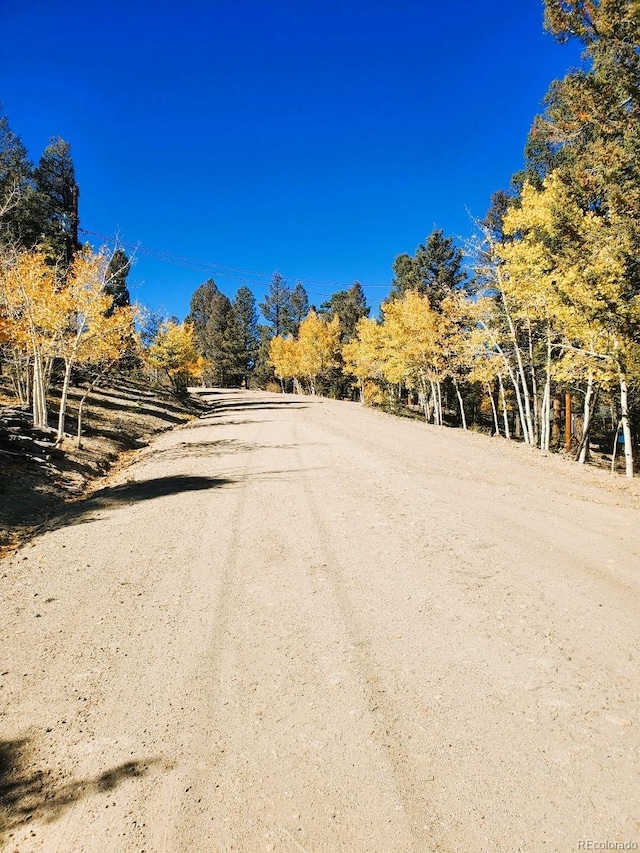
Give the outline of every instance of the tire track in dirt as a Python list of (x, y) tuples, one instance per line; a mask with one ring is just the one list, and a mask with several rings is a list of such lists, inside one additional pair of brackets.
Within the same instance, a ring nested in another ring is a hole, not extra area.
[[(246, 525), (245, 515), (248, 491), (250, 487), (249, 473), (264, 425), (259, 421), (252, 425), (252, 433), (245, 443), (243, 464), (233, 477), (240, 483), (235, 491), (234, 508), (229, 518), (221, 565), (221, 571), (212, 600), (214, 604), (202, 629), (204, 640), (204, 656), (195, 667), (191, 660), (191, 672), (182, 689), (185, 697), (190, 699), (195, 706), (192, 711), (195, 730), (181, 743), (176, 776), (161, 796), (164, 819), (164, 826), (160, 834), (156, 826), (154, 834), (157, 851), (202, 850), (214, 849), (207, 834), (211, 829), (206, 819), (207, 803), (217, 775), (216, 768), (220, 754), (220, 745), (216, 742), (218, 689), (230, 664), (227, 643), (231, 613), (231, 603), (238, 565), (239, 540)], [(211, 539), (204, 540), (204, 562), (210, 562)]]
[[(402, 722), (402, 715), (398, 703), (400, 697), (394, 699), (385, 685), (385, 679), (371, 649), (369, 640), (343, 581), (343, 561), (330, 544), (332, 538), (330, 526), (325, 520), (323, 511), (311, 485), (307, 468), (303, 463), (298, 421), (295, 423), (294, 442), (302, 476), (304, 495), (319, 536), (322, 549), (323, 575), (328, 581), (353, 650), (353, 661), (361, 688), (365, 694), (372, 727), (371, 735), (384, 749), (384, 756), (389, 765), (405, 813), (410, 823), (412, 834), (412, 851), (445, 850), (434, 846), (433, 838), (428, 833), (424, 818), (432, 811), (427, 793), (430, 778), (426, 778), (411, 757), (409, 745), (413, 735)], [(409, 699), (405, 694), (402, 701)]]

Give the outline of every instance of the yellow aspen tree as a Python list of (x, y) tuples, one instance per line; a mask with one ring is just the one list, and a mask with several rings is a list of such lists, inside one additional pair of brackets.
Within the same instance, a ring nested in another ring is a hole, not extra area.
[(274, 369), (275, 375), (280, 381), (282, 389), (284, 393), (284, 384), (287, 379), (293, 379), (295, 390), (299, 389), (298, 377), (300, 373), (297, 342), (290, 336), (285, 337), (278, 335), (271, 340), (269, 348), (269, 360)]
[[(430, 420), (432, 411), (434, 423), (439, 426), (443, 424), (441, 382), (445, 373), (445, 353), (443, 345), (446, 329), (446, 319), (432, 308), (428, 299), (414, 291), (407, 291), (403, 297), (386, 303), (382, 307), (385, 351), (384, 376), (390, 382), (403, 384), (419, 393), (426, 420)], [(431, 397), (431, 406), (429, 402), (429, 393)]]
[[(557, 343), (559, 332), (556, 313), (557, 303), (555, 288), (559, 258), (554, 249), (556, 238), (565, 236), (554, 232), (549, 203), (554, 190), (550, 188), (545, 195), (526, 183), (522, 191), (520, 207), (509, 209), (504, 221), (504, 234), (517, 238), (497, 246), (497, 254), (502, 263), (503, 298), (510, 300), (511, 316), (525, 333), (528, 345), (528, 366), (530, 378), (533, 421), (530, 443), (539, 442), (541, 449), (549, 450), (551, 417), (551, 382), (554, 347)], [(544, 388), (541, 401), (538, 392), (537, 364), (534, 356), (534, 336), (536, 343), (544, 341)], [(529, 386), (522, 372), (521, 379), (526, 408)]]
[(330, 321), (311, 311), (300, 325), (297, 344), (300, 374), (308, 382), (310, 393), (315, 396), (318, 379), (327, 374), (329, 370), (338, 365), (340, 349), (340, 328), (339, 319), (336, 314)]
[(467, 423), (461, 384), (467, 379), (473, 360), (473, 345), (470, 337), (473, 326), (473, 313), (470, 309), (470, 300), (461, 293), (454, 292), (444, 297), (440, 304), (440, 328), (442, 353), (446, 366), (446, 373), (451, 379), (455, 390), (459, 405), (462, 428), (467, 430)]
[(56, 268), (51, 266), (40, 250), (16, 252), (2, 265), (0, 289), (7, 329), (13, 347), (26, 358), (31, 367), (32, 379), (32, 391), (31, 395), (34, 427), (48, 429), (46, 392), (53, 360), (58, 355), (62, 336), (65, 332), (69, 317), (67, 300), (64, 294), (65, 285)]
[(490, 403), (493, 417), (495, 435), (500, 435), (500, 427), (498, 413), (498, 406), (493, 392), (498, 382), (505, 437), (510, 439), (510, 431), (507, 404), (503, 378), (504, 366), (503, 359), (487, 342), (485, 332), (480, 328), (474, 328), (467, 338), (468, 352), (470, 356), (468, 380), (477, 384), (482, 388)]
[[(615, 375), (620, 397), (621, 427), (624, 437), (626, 474), (633, 476), (633, 460), (628, 398), (630, 381), (635, 374), (638, 347), (635, 330), (640, 322), (640, 295), (629, 291), (629, 258), (634, 255), (627, 226), (612, 210), (605, 216), (593, 210), (584, 210), (573, 196), (573, 190), (554, 172), (545, 179), (542, 189), (524, 185), (520, 208), (509, 210), (504, 223), (505, 232), (515, 238), (511, 243), (499, 246), (498, 252), (503, 262), (503, 280), (527, 310), (545, 319), (547, 332), (547, 379), (545, 390), (550, 386), (551, 366), (551, 349), (559, 337), (562, 352), (580, 352), (593, 366), (586, 372), (585, 421), (588, 427), (587, 410), (590, 406), (596, 374), (600, 374), (600, 381), (606, 381), (606, 374)], [(565, 361), (565, 371), (572, 363), (578, 365), (578, 360)]]
[(186, 389), (191, 371), (197, 364), (198, 357), (193, 328), (189, 323), (176, 324), (175, 322), (166, 322), (161, 327), (155, 339), (146, 352), (146, 358), (151, 366), (165, 372), (176, 395), (183, 396)]
[(368, 382), (381, 383), (384, 379), (384, 357), (385, 349), (383, 328), (379, 322), (372, 318), (363, 318), (358, 321), (355, 338), (343, 346), (342, 355), (345, 365), (344, 370), (357, 378), (360, 394), (360, 400), (363, 405), (366, 401), (366, 388)]
[(123, 357), (136, 355), (140, 348), (134, 325), (136, 314), (136, 308), (131, 306), (123, 306), (109, 313), (96, 316), (90, 328), (86, 345), (80, 347), (78, 353), (78, 362), (91, 373), (91, 379), (78, 404), (76, 443), (79, 448), (81, 446), (82, 424), (85, 403), (99, 380), (107, 374)]
[(99, 350), (108, 312), (113, 300), (104, 290), (107, 268), (109, 259), (106, 252), (93, 253), (87, 246), (75, 256), (59, 294), (63, 329), (59, 338), (58, 355), (64, 359), (65, 369), (58, 416), (57, 441), (61, 442), (64, 436), (64, 426), (72, 368), (81, 360), (92, 361), (92, 350)]

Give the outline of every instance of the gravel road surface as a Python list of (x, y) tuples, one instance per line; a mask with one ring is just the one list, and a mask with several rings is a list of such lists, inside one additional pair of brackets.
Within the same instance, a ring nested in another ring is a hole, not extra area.
[(253, 392), (210, 391), (213, 414), (161, 436), (129, 467), (0, 564), (0, 846), (11, 853), (228, 853), (379, 853), (574, 851), (583, 842), (640, 843), (640, 535), (638, 486), (502, 441), (390, 417), (349, 403)]

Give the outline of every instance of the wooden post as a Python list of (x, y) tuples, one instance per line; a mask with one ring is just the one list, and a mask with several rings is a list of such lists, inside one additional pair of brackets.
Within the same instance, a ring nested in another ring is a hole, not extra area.
[(572, 436), (571, 415), (571, 394), (567, 391), (565, 394), (565, 451), (570, 453), (571, 449)]

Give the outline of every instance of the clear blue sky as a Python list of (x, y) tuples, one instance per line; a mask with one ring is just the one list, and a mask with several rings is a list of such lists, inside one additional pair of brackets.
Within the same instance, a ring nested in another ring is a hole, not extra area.
[[(129, 280), (134, 299), (184, 319), (191, 294), (210, 274), (230, 297), (245, 282), (260, 300), (275, 269), (293, 284), (303, 279), (313, 303), (320, 304), (330, 293), (359, 279), (372, 302), (386, 296), (395, 255), (413, 250), (436, 226), (463, 242), (473, 231), (470, 215), (482, 217), (494, 191), (504, 186), (520, 166), (526, 135), (549, 84), (579, 60), (576, 46), (559, 46), (542, 30), (543, 8), (541, 0), (343, 0), (201, 0), (101, 3), (0, 0), (0, 103), (36, 162), (51, 135), (70, 141), (81, 193), (81, 227), (141, 246)], [(179, 266), (147, 255), (150, 250), (261, 274)]]

